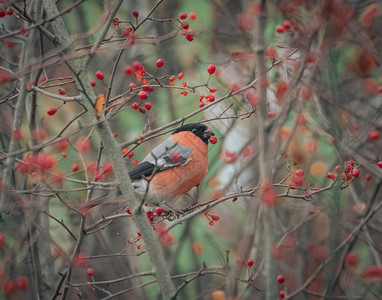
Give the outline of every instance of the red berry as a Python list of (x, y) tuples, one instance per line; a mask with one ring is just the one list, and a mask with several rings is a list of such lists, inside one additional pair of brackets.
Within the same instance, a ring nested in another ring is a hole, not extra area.
[(214, 225), (214, 223), (212, 219), (210, 222), (209, 220), (209, 225), (212, 226)]
[(158, 217), (162, 215), (163, 211), (163, 208), (159, 207), (157, 207), (156, 210), (156, 214)]
[(189, 15), (190, 20), (191, 20), (193, 21), (197, 19), (197, 14), (193, 12), (192, 11)]
[(254, 261), (252, 260), (248, 260), (247, 263), (248, 266), (250, 267), (254, 265)]
[(377, 163), (378, 167), (382, 168), (382, 161), (380, 161)]
[(138, 94), (138, 99), (139, 97), (142, 101), (143, 100), (147, 99), (148, 95), (148, 93), (144, 91), (140, 91)]
[(74, 164), (76, 165), (73, 165), (72, 170), (73, 173), (79, 171), (79, 167), (78, 164)]
[(335, 172), (338, 173), (340, 173), (341, 169), (341, 168), (338, 164), (335, 168)]
[(129, 65), (127, 65), (124, 70), (124, 71), (126, 75), (131, 76), (133, 73), (132, 67)]
[(186, 39), (191, 42), (191, 40), (192, 42), (194, 38), (193, 35), (186, 35)]
[(378, 140), (379, 136), (379, 131), (377, 130), (371, 130), (369, 133), (368, 138), (369, 136), (369, 139), (373, 141)]
[(16, 286), (15, 282), (11, 280), (7, 280), (4, 285), (3, 289), (5, 294), (8, 295), (13, 294), (16, 290)]
[(2, 9), (0, 9), (0, 18), (4, 17), (6, 15), (6, 11)]
[(293, 180), (293, 182), (297, 185), (295, 186), (299, 186), (303, 185), (304, 182), (303, 177), (301, 177), (295, 176)]
[(133, 61), (132, 64), (132, 66), (135, 71), (139, 71), (141, 67), (141, 65), (139, 61)]
[(284, 283), (285, 281), (285, 277), (283, 275), (279, 275), (277, 278), (277, 282), (280, 284)]
[[(139, 70), (140, 71), (142, 75), (144, 75), (146, 71), (145, 67), (142, 65), (140, 65)], [(145, 84), (143, 79), (142, 81), (145, 85), (146, 83)]]
[(94, 270), (92, 268), (88, 268), (87, 270), (87, 274), (89, 277), (93, 277), (94, 275)]
[(161, 68), (164, 64), (164, 60), (162, 59), (158, 59), (156, 62), (156, 64), (157, 68)]
[(150, 102), (147, 102), (145, 103), (145, 107), (147, 110), (151, 110), (151, 108), (152, 106)]
[(90, 83), (92, 87), (96, 86), (96, 82), (92, 80), (90, 80)]
[(296, 183), (292, 181), (289, 185), (290, 190), (291, 189), (295, 189), (297, 185)]
[(138, 110), (139, 108), (139, 104), (135, 102), (135, 103), (132, 104), (131, 108), (134, 110)]
[(185, 21), (184, 21), (182, 22), (181, 23), (181, 28), (185, 30), (189, 29), (189, 23)]
[(105, 174), (109, 174), (113, 173), (113, 167), (111, 163), (108, 162), (104, 163), (103, 170), (103, 171)]
[(183, 20), (187, 18), (187, 14), (183, 12), (179, 14), (179, 18)]
[(284, 26), (279, 25), (277, 26), (276, 27), (276, 31), (279, 33), (284, 33), (285, 31), (285, 30)]
[(124, 154), (128, 152), (129, 151), (129, 147), (124, 147), (122, 150), (122, 151)]
[(65, 95), (66, 93), (65, 89), (61, 88), (59, 90), (59, 94), (61, 95)]
[(148, 92), (153, 92), (154, 88), (151, 86), (144, 86), (143, 85), (142, 90)]
[(7, 15), (13, 15), (14, 12), (10, 7), (7, 11)]
[(97, 79), (102, 80), (104, 79), (104, 76), (102, 72), (101, 71), (97, 71), (95, 75), (96, 75)]
[(285, 298), (285, 291), (283, 290), (282, 289), (279, 293), (281, 299)]
[(129, 37), (130, 35), (133, 30), (134, 29), (130, 26), (125, 28), (124, 28), (122, 33), (123, 33), (124, 36)]
[(217, 142), (217, 138), (215, 136), (211, 136), (210, 139), (211, 144), (216, 144)]
[(21, 276), (17, 278), (16, 279), (16, 285), (18, 290), (22, 291), (26, 291), (28, 287), (29, 283), (29, 278), (26, 276)]
[(183, 79), (185, 74), (182, 72), (183, 73), (179, 73), (177, 76), (179, 80)]
[(358, 255), (349, 253), (345, 257), (345, 264), (348, 266), (352, 267), (356, 267), (359, 263), (360, 259), (359, 259)]
[(136, 84), (134, 83), (130, 83), (130, 86), (129, 84), (130, 89), (132, 89), (136, 88)]
[(352, 175), (354, 177), (358, 177), (360, 173), (360, 170), (356, 168), (354, 170), (353, 168)]
[(327, 178), (334, 180), (335, 180), (336, 176), (334, 173), (330, 172), (327, 173)]
[(128, 158), (132, 158), (134, 156), (134, 152), (132, 151), (128, 153), (127, 156)]
[(114, 17), (112, 21), (112, 23), (114, 26), (118, 26), (120, 22), (118, 18), (116, 17)]
[(94, 178), (95, 181), (99, 181), (103, 179), (103, 173), (97, 172)]
[(27, 35), (29, 31), (28, 29), (23, 27), (22, 29), (21, 27), (20, 34), (23, 35)]
[(268, 113), (268, 117), (274, 117), (275, 116), (275, 112), (271, 111), (269, 112)]
[(284, 30), (288, 30), (291, 29), (292, 25), (290, 21), (286, 20), (284, 22), (283, 20), (282, 26), (286, 29)]
[(132, 14), (135, 18), (138, 18), (139, 16), (139, 12), (136, 10), (134, 10), (133, 9)]
[(355, 165), (354, 161), (350, 160), (347, 162), (347, 166), (348, 164), (351, 168)]
[(216, 66), (213, 64), (209, 64), (207, 68), (207, 70), (210, 75), (214, 74), (216, 70)]
[(299, 177), (303, 177), (304, 175), (304, 171), (302, 169), (298, 169), (295, 173), (295, 175)]
[(67, 153), (63, 152), (62, 155), (63, 158), (67, 158)]
[(137, 166), (138, 164), (138, 160), (134, 160), (133, 163), (134, 166)]
[(214, 214), (212, 215), (211, 216), (212, 220), (214, 221), (218, 221), (220, 218), (218, 215)]
[(52, 107), (47, 109), (47, 113), (49, 116), (53, 116), (55, 113), (56, 115), (57, 109), (58, 108)]

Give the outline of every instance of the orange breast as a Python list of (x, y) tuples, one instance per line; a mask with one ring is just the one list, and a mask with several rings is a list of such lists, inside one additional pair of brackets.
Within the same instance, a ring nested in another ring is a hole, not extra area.
[(171, 136), (171, 139), (181, 145), (191, 148), (193, 151), (190, 156), (189, 160), (185, 165), (176, 167), (170, 170), (164, 171), (155, 175), (150, 183), (150, 187), (158, 191), (163, 194), (173, 197), (179, 196), (186, 193), (201, 182), (208, 170), (208, 146), (199, 138), (190, 132), (180, 132)]

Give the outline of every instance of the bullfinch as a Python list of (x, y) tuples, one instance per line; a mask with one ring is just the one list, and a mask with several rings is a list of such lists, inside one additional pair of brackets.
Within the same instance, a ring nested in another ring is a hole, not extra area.
[[(208, 169), (208, 140), (215, 134), (206, 125), (197, 123), (191, 123), (177, 128), (167, 139), (157, 146), (136, 166), (128, 172), (138, 199), (143, 203), (149, 203), (155, 205), (160, 205), (178, 197), (190, 191), (193, 187), (198, 186), (206, 174)], [(87, 203), (81, 208), (88, 209), (110, 199), (121, 195), (119, 188), (116, 192), (107, 194)]]

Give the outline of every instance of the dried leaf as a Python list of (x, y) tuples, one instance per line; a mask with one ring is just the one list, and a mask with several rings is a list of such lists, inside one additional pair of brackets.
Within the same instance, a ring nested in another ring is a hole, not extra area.
[(99, 94), (96, 102), (94, 108), (94, 112), (98, 117), (101, 113), (103, 108), (103, 104), (106, 102), (106, 98), (105, 98), (104, 94)]

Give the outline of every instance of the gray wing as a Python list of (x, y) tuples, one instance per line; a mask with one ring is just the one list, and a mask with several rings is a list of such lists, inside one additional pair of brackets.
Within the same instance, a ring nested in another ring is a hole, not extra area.
[(191, 154), (193, 150), (188, 147), (180, 145), (177, 143), (175, 143), (170, 137), (156, 147), (146, 156), (142, 162), (148, 162), (152, 164), (157, 168), (159, 172), (177, 166), (186, 164), (189, 160)]

